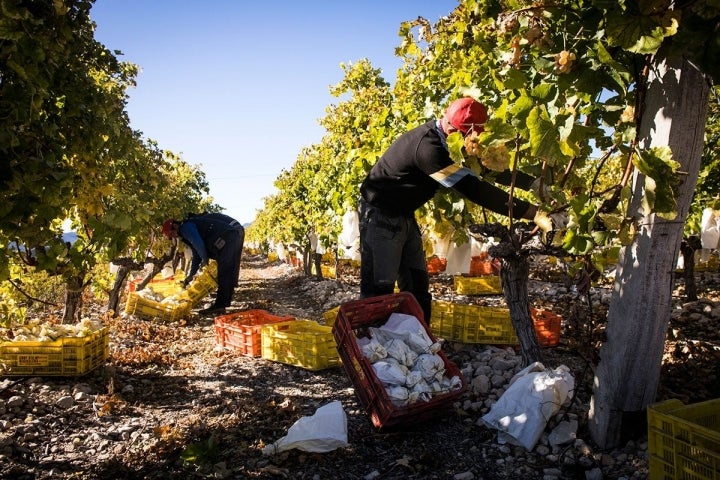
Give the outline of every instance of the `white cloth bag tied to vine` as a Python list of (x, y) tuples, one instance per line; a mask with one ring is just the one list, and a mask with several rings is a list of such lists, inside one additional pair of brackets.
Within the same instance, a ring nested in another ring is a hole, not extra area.
[(359, 216), (357, 210), (349, 210), (343, 215), (342, 222), (342, 231), (338, 238), (338, 251), (340, 256), (351, 260), (360, 261), (360, 244), (359, 221)]

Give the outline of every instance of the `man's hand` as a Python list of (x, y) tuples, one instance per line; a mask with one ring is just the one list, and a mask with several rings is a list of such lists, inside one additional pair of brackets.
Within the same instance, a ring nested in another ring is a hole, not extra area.
[(567, 225), (567, 214), (561, 211), (559, 212), (548, 213), (540, 210), (538, 210), (534, 216), (533, 221), (539, 228), (545, 232), (552, 231), (563, 230)]

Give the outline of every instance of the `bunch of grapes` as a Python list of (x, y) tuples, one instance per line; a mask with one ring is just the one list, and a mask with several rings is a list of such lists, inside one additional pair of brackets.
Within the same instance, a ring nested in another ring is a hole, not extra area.
[(556, 72), (561, 73), (566, 73), (570, 71), (576, 58), (575, 54), (566, 50), (562, 50), (559, 54), (556, 54), (554, 58), (555, 62), (555, 68)]
[(520, 45), (520, 40), (518, 37), (514, 37), (511, 43), (512, 51), (512, 55), (509, 61), (510, 66), (517, 67), (519, 66), (521, 61), (522, 55), (522, 51)]
[(501, 172), (507, 170), (510, 164), (510, 154), (507, 147), (503, 144), (488, 147), (483, 153), (481, 159), (482, 164), (487, 168), (491, 170)]
[(464, 137), (464, 146), (467, 154), (471, 156), (479, 157), (482, 152), (482, 148), (479, 143), (479, 134), (476, 132), (472, 132)]
[(621, 123), (630, 123), (634, 121), (635, 117), (634, 107), (632, 106), (627, 106), (621, 115), (620, 120)]

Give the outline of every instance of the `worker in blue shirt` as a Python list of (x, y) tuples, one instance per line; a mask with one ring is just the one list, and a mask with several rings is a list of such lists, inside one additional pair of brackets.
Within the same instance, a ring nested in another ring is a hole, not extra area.
[(190, 270), (185, 281), (185, 286), (190, 282), (201, 266), (205, 266), (210, 259), (216, 259), (218, 270), (217, 282), (218, 286), (216, 298), (212, 306), (199, 311), (203, 314), (222, 314), (231, 303), (233, 293), (238, 284), (241, 258), (244, 240), (244, 229), (238, 221), (229, 216), (219, 213), (205, 213), (198, 215), (191, 215), (181, 222), (170, 218), (164, 222), (162, 229), (164, 235), (170, 239), (179, 238), (192, 250), (192, 261)]

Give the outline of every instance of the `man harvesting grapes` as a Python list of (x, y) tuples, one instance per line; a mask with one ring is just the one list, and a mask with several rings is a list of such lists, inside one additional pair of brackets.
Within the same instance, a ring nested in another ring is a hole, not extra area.
[(198, 215), (191, 215), (181, 222), (171, 219), (165, 221), (162, 228), (164, 235), (170, 239), (179, 238), (190, 247), (192, 254), (191, 268), (185, 281), (186, 286), (201, 266), (207, 265), (209, 259), (216, 259), (218, 268), (218, 286), (216, 298), (212, 306), (199, 311), (203, 314), (219, 314), (224, 313), (226, 308), (230, 306), (233, 293), (238, 284), (241, 257), (244, 240), (244, 229), (238, 221), (226, 215), (219, 213), (206, 213)]
[[(509, 212), (507, 192), (479, 178), (472, 170), (458, 165), (451, 159), (447, 143), (447, 136), (456, 131), (469, 140), (481, 132), (487, 119), (487, 111), (484, 105), (469, 97), (464, 97), (452, 102), (442, 118), (431, 120), (401, 135), (387, 150), (373, 167), (361, 185), (360, 218), (361, 248), (361, 298), (392, 293), (396, 282), (400, 290), (412, 292), (423, 309), (426, 321), (430, 320), (431, 300), (426, 259), (421, 236), (414, 212), (433, 197), (440, 187), (452, 188), (474, 203), (506, 216)], [(513, 199), (512, 214), (514, 218), (533, 219), (537, 210), (536, 206), (519, 199)], [(532, 187), (533, 178), (518, 171), (514, 182), (517, 187), (528, 190)], [(495, 177), (498, 183), (510, 185), (511, 173), (506, 170)]]

